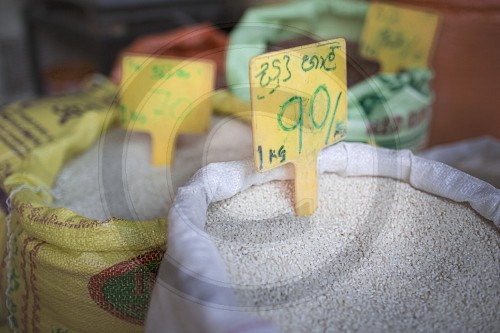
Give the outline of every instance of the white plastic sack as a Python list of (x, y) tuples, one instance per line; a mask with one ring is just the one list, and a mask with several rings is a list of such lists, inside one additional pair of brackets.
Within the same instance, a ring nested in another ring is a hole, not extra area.
[(418, 156), (444, 163), (485, 181), (488, 182), (498, 188), (500, 188), (500, 140), (487, 136), (477, 138), (464, 140), (452, 143), (439, 145), (425, 150), (418, 153)]
[[(253, 161), (243, 161), (211, 164), (200, 170), (188, 184), (179, 190), (169, 218), (168, 250), (162, 261), (151, 300), (146, 325), (146, 332), (229, 332), (279, 332), (279, 329), (266, 322), (256, 318), (239, 308), (221, 258), (209, 235), (204, 231), (208, 204), (228, 198), (254, 185), (261, 184), (274, 180), (284, 180), (293, 178), (293, 168), (286, 166), (261, 174), (254, 171)], [(411, 184), (414, 188), (459, 202), (467, 203), (482, 216), (494, 222), (497, 228), (500, 228), (500, 190), (487, 183), (441, 163), (417, 157), (408, 151), (395, 151), (358, 144), (341, 143), (324, 149), (321, 153), (318, 164), (319, 172), (333, 172), (343, 176), (380, 176), (394, 178)]]

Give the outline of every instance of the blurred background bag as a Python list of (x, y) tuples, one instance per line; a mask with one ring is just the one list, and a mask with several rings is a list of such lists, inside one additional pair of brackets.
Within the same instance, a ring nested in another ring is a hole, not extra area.
[[(352, 141), (373, 143), (380, 146), (397, 149), (406, 148), (416, 150), (423, 148), (427, 143), (432, 115), (432, 107), (433, 96), (430, 86), (433, 75), (431, 69), (421, 68), (409, 69), (396, 74), (378, 73), (377, 65), (363, 59), (358, 53), (358, 43), (369, 6), (369, 2), (340, 0), (334, 1), (318, 1), (305, 2), (297, 1), (278, 5), (249, 8), (229, 36), (230, 40), (226, 58), (226, 71), (228, 87), (235, 96), (248, 103), (250, 99), (249, 92), (248, 63), (251, 58), (264, 52), (270, 46), (278, 46), (285, 41), (293, 45), (293, 40), (297, 40), (303, 45), (305, 37), (311, 41), (342, 37), (348, 41), (348, 83), (349, 87), (348, 104), (348, 123), (347, 140)], [(225, 113), (237, 113), (246, 110), (236, 109), (230, 110), (225, 106), (226, 100), (216, 104), (216, 110)]]

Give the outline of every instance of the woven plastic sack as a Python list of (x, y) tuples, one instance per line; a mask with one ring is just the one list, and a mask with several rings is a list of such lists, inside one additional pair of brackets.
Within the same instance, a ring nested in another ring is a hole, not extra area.
[(6, 303), (9, 327), (13, 332), (141, 332), (147, 310), (150, 293), (165, 246), (166, 236), (166, 219), (136, 222), (113, 218), (103, 221), (91, 220), (64, 208), (52, 208), (50, 189), (60, 169), (65, 162), (91, 146), (107, 128), (117, 122), (117, 112), (108, 106), (104, 109), (95, 109), (86, 111), (68, 125), (56, 140), (39, 146), (27, 154), (20, 166), (5, 180), (3, 186), (8, 195), (9, 214), (5, 225), (7, 235), (6, 274), (7, 278)]
[[(67, 129), (73, 121), (77, 121), (84, 114), (89, 111), (108, 111), (117, 93), (117, 87), (104, 77), (99, 75), (93, 75), (86, 79), (75, 93), (61, 96), (19, 101), (0, 107), (0, 191), (5, 178), (17, 169), (26, 155), (33, 149), (41, 145), (58, 139)], [(4, 194), (0, 192), (1, 199)]]
[(116, 87), (103, 77), (98, 75), (93, 75), (83, 82), (77, 92), (63, 96), (19, 101), (0, 107), (0, 240), (0, 332), (8, 331), (7, 318), (7, 311), (5, 295), (7, 277), (5, 257), (7, 244), (6, 237), (7, 229), (5, 217), (7, 210), (6, 202), (7, 196), (3, 187), (3, 182), (5, 178), (17, 170), (25, 157), (30, 151), (39, 146), (59, 139), (71, 127), (73, 122), (78, 121), (80, 117), (88, 111), (107, 112), (116, 94)]
[(0, 246), (0, 265), (0, 332), (2, 333), (7, 332), (8, 327), (7, 318), (7, 311), (5, 297), (5, 293), (7, 281), (5, 256), (6, 254), (6, 248), (5, 244), (7, 243), (6, 228), (6, 214), (1, 207), (0, 210)]
[(461, 141), (439, 145), (433, 147), (422, 151), (418, 153), (419, 156), (444, 163), (469, 174), (475, 177), (483, 180), (500, 189), (500, 140), (496, 138), (488, 136), (481, 137), (472, 139), (466, 139)]
[[(278, 5), (249, 8), (230, 34), (230, 41), (226, 58), (226, 71), (228, 87), (233, 95), (248, 104), (250, 98), (248, 64), (251, 58), (264, 52), (270, 44), (304, 37), (320, 40), (340, 37), (356, 43), (360, 38), (369, 3), (361, 1), (337, 0), (317, 0), (313, 1), (293, 1)], [(433, 75), (430, 69), (422, 68), (409, 69), (397, 74), (379, 73), (371, 76), (357, 63), (354, 55), (348, 53), (348, 64), (353, 66), (347, 71), (355, 71), (364, 76), (365, 80), (350, 87), (348, 95), (348, 124), (347, 141), (376, 143), (376, 145), (389, 148), (419, 150), (426, 145), (429, 134), (429, 126), (432, 114), (431, 109), (433, 98), (429, 84)], [(216, 109), (222, 113), (236, 113), (249, 110), (249, 106), (238, 109), (226, 107), (224, 101), (216, 102)]]
[[(285, 166), (263, 173), (256, 173), (252, 160), (211, 164), (199, 171), (189, 184), (179, 190), (173, 207), (170, 212), (169, 221), (168, 249), (160, 267), (146, 323), (146, 332), (279, 332), (276, 328), (245, 313), (245, 308), (239, 307), (226, 273), (225, 266), (212, 239), (204, 230), (207, 217), (207, 208), (210, 203), (229, 198), (253, 185), (261, 184), (274, 180), (284, 180), (293, 178), (293, 169)], [(369, 176), (388, 177), (409, 183), (415, 188), (432, 194), (459, 202), (467, 203), (482, 216), (494, 222), (497, 228), (500, 228), (500, 191), (489, 184), (444, 164), (414, 156), (411, 152), (390, 150), (356, 143), (341, 143), (322, 150), (319, 159), (319, 172), (333, 172), (342, 176)]]

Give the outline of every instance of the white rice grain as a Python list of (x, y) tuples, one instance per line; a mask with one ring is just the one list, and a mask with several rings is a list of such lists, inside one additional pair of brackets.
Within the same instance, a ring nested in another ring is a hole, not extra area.
[(206, 229), (217, 245), (241, 305), (247, 310), (274, 323), (285, 332), (323, 332), (346, 331), (369, 332), (491, 332), (500, 330), (500, 233), (493, 223), (482, 218), (468, 206), (421, 192), (404, 183), (385, 178), (365, 177), (342, 178), (333, 174), (320, 175), (319, 190), (319, 208), (311, 218), (297, 218), (293, 211), (293, 183), (289, 181), (269, 183), (251, 188), (227, 200), (212, 204), (209, 208)]
[(187, 182), (197, 170), (208, 163), (248, 158), (252, 155), (251, 127), (233, 119), (214, 116), (210, 132), (202, 135), (184, 135), (179, 137), (176, 147), (174, 162), (171, 167), (156, 167), (152, 165), (150, 156), (151, 140), (149, 134), (127, 131), (120, 128), (112, 129), (87, 151), (69, 162), (61, 171), (53, 187), (55, 201), (51, 206), (68, 208), (81, 215), (93, 219), (104, 220), (112, 216), (132, 220), (147, 220), (166, 216), (174, 199), (177, 188)]

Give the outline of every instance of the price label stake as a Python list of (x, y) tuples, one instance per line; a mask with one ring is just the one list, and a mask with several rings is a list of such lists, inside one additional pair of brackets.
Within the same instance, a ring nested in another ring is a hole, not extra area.
[(365, 22), (360, 42), (360, 50), (362, 55), (368, 59), (378, 61), (381, 65), (381, 72), (389, 73), (393, 73), (403, 69), (418, 68), (429, 68), (429, 59), (433, 44), (434, 37), (439, 23), (439, 16), (430, 12), (417, 10), (398, 6), (379, 3), (372, 3), (370, 7)]
[(148, 132), (152, 138), (151, 159), (152, 165), (163, 166), (170, 166), (173, 161), (176, 137), (181, 133), (202, 133), (208, 130), (212, 112), (211, 97), (214, 87), (215, 66), (211, 61), (147, 56), (127, 56), (123, 58), (122, 82), (120, 88), (120, 118), (122, 126), (133, 131)]
[(346, 50), (345, 39), (335, 39), (264, 54), (253, 58), (250, 62), (251, 99), (254, 155), (257, 170), (263, 172), (287, 163), (293, 163), (295, 170), (295, 211), (298, 216), (308, 216), (313, 214), (318, 205), (317, 190), (318, 177), (317, 170), (317, 156), (322, 148), (340, 141), (345, 137), (347, 120)]

